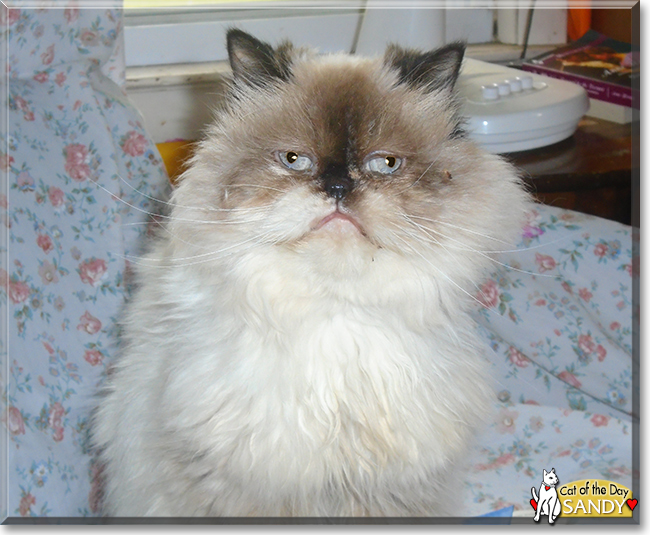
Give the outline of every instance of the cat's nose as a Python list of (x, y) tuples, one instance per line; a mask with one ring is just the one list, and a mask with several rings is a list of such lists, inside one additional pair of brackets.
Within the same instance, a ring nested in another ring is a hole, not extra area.
[(323, 178), (323, 190), (331, 197), (338, 201), (339, 201), (348, 195), (353, 188), (353, 182), (351, 178), (344, 176), (329, 176)]

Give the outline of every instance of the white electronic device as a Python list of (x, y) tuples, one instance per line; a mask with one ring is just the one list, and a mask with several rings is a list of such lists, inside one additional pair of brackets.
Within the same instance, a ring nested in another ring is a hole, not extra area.
[(465, 57), (457, 85), (462, 103), (461, 113), (466, 117), (465, 127), (470, 137), (490, 152), (497, 153), (514, 152), (546, 146), (565, 139), (574, 133), (580, 120), (589, 108), (589, 99), (586, 91), (576, 84)]

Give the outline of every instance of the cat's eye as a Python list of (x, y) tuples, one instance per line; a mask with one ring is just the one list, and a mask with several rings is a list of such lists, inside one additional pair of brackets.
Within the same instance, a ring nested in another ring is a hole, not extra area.
[(278, 157), (283, 164), (288, 168), (297, 171), (305, 171), (311, 169), (313, 166), (313, 161), (309, 157), (305, 156), (293, 151), (281, 151), (278, 153)]
[(380, 155), (370, 158), (365, 164), (365, 166), (368, 171), (382, 174), (391, 174), (398, 170), (402, 163), (401, 159), (392, 155)]

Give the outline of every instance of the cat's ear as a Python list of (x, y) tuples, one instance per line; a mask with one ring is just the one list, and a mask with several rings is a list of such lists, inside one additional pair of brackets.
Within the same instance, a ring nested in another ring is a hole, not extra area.
[(236, 79), (240, 79), (252, 85), (262, 85), (272, 80), (288, 80), (291, 74), (290, 65), (290, 54), (291, 46), (288, 42), (274, 50), (273, 47), (238, 29), (232, 28), (227, 31), (227, 47), (230, 65)]
[(543, 471), (543, 472), (545, 478), (548, 474), (548, 473), (544, 468)]
[(465, 50), (465, 42), (454, 42), (432, 51), (423, 53), (418, 51), (405, 49), (393, 44), (388, 46), (384, 58), (384, 65), (398, 72), (400, 83), (404, 83), (414, 88), (430, 91), (444, 88), (452, 90), (458, 78)]

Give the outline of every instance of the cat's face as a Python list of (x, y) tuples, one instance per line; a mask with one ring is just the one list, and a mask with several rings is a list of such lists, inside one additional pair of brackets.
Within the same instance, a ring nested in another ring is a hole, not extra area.
[[(207, 218), (229, 223), (219, 228), (236, 239), (248, 239), (297, 251), (316, 248), (349, 256), (351, 251), (389, 250), (401, 254), (421, 255), (436, 248), (476, 247), (486, 229), (494, 226), (497, 237), (510, 205), (517, 212), (523, 198), (511, 168), (500, 160), (482, 152), (464, 137), (454, 92), (464, 49), (457, 43), (436, 51), (422, 54), (391, 47), (383, 58), (370, 59), (341, 55), (319, 57), (287, 45), (274, 49), (237, 30), (229, 32), (228, 46), (234, 77), (227, 105), (200, 148), (177, 193), (177, 216), (183, 219)], [(203, 235), (208, 242), (215, 227), (186, 228), (194, 241)], [(191, 214), (181, 206), (204, 208)], [(488, 248), (499, 248), (488, 240)]]
[(544, 481), (547, 485), (556, 485), (559, 481), (557, 476), (554, 471), (554, 469), (553, 468), (550, 472), (544, 471), (543, 477)]

